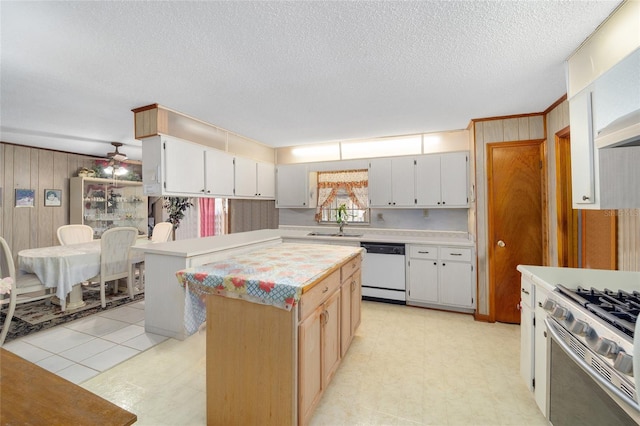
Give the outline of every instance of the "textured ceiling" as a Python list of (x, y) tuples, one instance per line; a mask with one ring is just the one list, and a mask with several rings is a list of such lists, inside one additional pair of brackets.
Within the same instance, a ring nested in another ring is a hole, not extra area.
[(133, 108), (157, 103), (275, 147), (336, 140), (462, 129), (471, 119), (543, 111), (566, 92), (564, 61), (621, 2), (615, 1), (535, 1), (301, 2), (0, 2), (1, 30), (1, 140), (7, 142), (98, 155), (111, 151), (110, 141), (121, 141), (129, 158), (140, 159), (140, 142), (133, 139)]

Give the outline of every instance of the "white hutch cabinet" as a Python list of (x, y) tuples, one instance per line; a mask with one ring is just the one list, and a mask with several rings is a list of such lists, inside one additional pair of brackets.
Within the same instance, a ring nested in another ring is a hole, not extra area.
[(148, 235), (148, 214), (147, 197), (143, 195), (143, 182), (96, 178), (74, 177), (70, 181), (70, 224), (84, 224), (93, 228), (95, 238), (100, 238), (103, 232), (113, 227), (128, 226), (138, 228), (138, 235)]

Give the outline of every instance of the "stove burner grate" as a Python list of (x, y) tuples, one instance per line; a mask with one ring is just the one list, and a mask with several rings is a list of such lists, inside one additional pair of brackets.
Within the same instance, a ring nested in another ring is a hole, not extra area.
[(561, 285), (557, 285), (558, 291), (573, 301), (579, 304), (606, 322), (612, 325), (626, 334), (633, 338), (635, 329), (635, 324), (640, 313), (640, 293), (635, 291), (631, 293), (620, 290), (614, 291), (608, 289), (598, 290), (593, 288), (585, 289), (579, 286), (574, 290), (569, 289)]

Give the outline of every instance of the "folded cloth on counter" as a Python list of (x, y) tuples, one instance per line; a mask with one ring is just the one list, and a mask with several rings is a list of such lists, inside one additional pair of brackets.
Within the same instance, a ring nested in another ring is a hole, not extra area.
[(206, 318), (206, 310), (204, 302), (205, 295), (210, 294), (244, 299), (250, 302), (271, 305), (282, 309), (291, 310), (298, 302), (301, 296), (303, 287), (315, 281), (330, 269), (344, 262), (346, 258), (364, 253), (360, 247), (284, 243), (229, 257), (225, 260), (178, 271), (176, 275), (180, 284), (186, 288), (185, 313), (185, 325), (189, 334), (194, 333)]

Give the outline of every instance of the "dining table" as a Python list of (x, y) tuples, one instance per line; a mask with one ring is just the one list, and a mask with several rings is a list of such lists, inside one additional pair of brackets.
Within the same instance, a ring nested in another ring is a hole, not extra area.
[[(18, 254), (18, 265), (21, 272), (35, 274), (47, 288), (56, 288), (56, 294), (62, 310), (79, 308), (85, 305), (82, 295), (82, 283), (100, 274), (101, 254), (101, 247), (100, 240), (96, 239), (89, 242), (21, 250)], [(135, 246), (149, 244), (149, 239), (141, 238), (136, 241)]]

